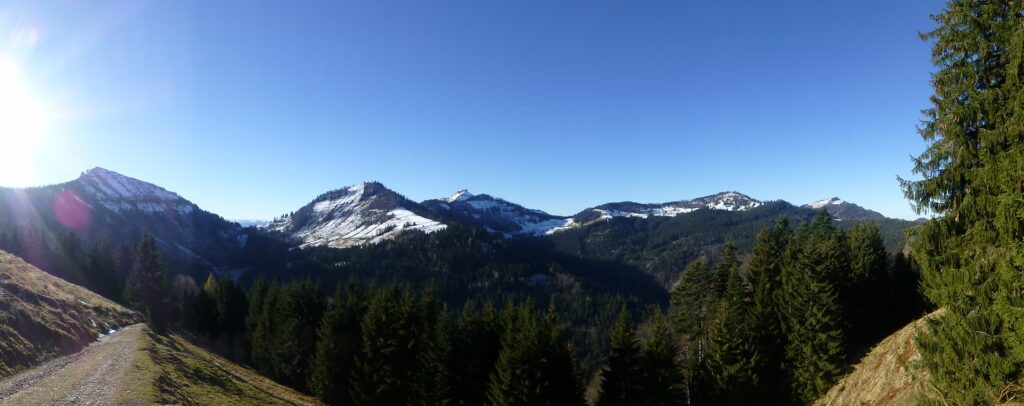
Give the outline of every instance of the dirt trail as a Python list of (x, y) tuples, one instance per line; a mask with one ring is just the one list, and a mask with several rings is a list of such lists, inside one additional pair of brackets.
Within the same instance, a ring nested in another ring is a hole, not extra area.
[(27, 371), (0, 381), (0, 405), (112, 405), (117, 403), (117, 393), (121, 383), (130, 367), (133, 353), (139, 344), (142, 325), (138, 324), (123, 329), (113, 334), (103, 337), (78, 353), (54, 359)]

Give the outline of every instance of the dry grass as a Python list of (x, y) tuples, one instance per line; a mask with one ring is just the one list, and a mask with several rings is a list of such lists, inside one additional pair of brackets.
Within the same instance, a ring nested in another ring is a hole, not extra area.
[(868, 353), (855, 368), (853, 372), (842, 379), (822, 398), (815, 402), (816, 405), (858, 405), (889, 406), (915, 405), (919, 394), (927, 381), (927, 373), (917, 367), (917, 362), (920, 358), (914, 339), (916, 332), (925, 327), (925, 320), (940, 315), (942, 309), (913, 322), (886, 338)]
[(163, 336), (153, 333), (147, 329), (132, 361), (132, 377), (118, 389), (118, 402), (129, 404), (136, 403), (222, 405), (319, 405), (316, 400), (274, 382), (254, 372), (193, 345), (177, 335)]
[(7, 376), (51, 358), (76, 352), (110, 330), (137, 323), (142, 320), (140, 315), (81, 287), (46, 273), (10, 254), (0, 251), (0, 377)]

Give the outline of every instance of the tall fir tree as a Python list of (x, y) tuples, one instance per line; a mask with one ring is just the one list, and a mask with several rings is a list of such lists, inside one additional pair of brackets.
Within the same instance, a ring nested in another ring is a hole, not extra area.
[(1024, 68), (1024, 2), (1001, 0), (950, 0), (943, 11), (933, 16), (938, 27), (922, 37), (932, 42), (932, 60), (937, 69), (932, 76), (933, 96), (919, 132), (928, 145), (914, 160), (914, 171), (920, 180), (902, 180), (904, 191), (919, 213), (931, 212), (937, 217), (913, 230), (912, 252), (921, 268), (922, 282), (926, 295), (946, 312), (930, 321), (917, 341), (932, 382), (945, 397), (966, 404), (1000, 403), (1014, 397), (1024, 396), (1018, 382), (1024, 379), (1024, 294), (1024, 278), (1020, 277), (1024, 264), (1024, 174)]
[(419, 335), (416, 302), (410, 291), (391, 287), (374, 293), (370, 298), (362, 324), (362, 339), (363, 347), (356, 359), (356, 373), (352, 393), (356, 405), (407, 404), (412, 403), (413, 387), (413, 368), (417, 354), (416, 343)]
[(311, 362), (308, 386), (312, 393), (327, 404), (336, 405), (354, 405), (351, 393), (351, 384), (354, 372), (356, 354), (362, 349), (361, 328), (361, 320), (363, 316), (365, 299), (361, 290), (354, 285), (343, 288), (340, 284), (335, 291), (335, 296), (325, 312), (317, 331), (318, 337), (315, 354)]
[(741, 266), (738, 250), (730, 238), (725, 244), (719, 254), (720, 258), (715, 267), (714, 289), (716, 294), (716, 298), (721, 299), (724, 295), (727, 288), (728, 279), (733, 272), (739, 270)]
[(538, 318), (533, 309), (532, 304), (528, 303), (507, 309), (505, 313), (505, 334), (502, 340), (502, 347), (490, 379), (487, 404), (497, 406), (556, 405), (583, 405), (582, 391), (575, 369), (571, 348), (567, 347), (557, 326), (553, 324), (550, 318)]
[(470, 301), (465, 306), (457, 321), (457, 334), (454, 341), (455, 350), (458, 355), (455, 380), (455, 404), (464, 406), (485, 404), (487, 397), (487, 390), (490, 377), (499, 355), (503, 333), (503, 325), (493, 304), (489, 302), (478, 308), (474, 302)]
[(317, 336), (317, 329), (324, 309), (325, 299), (323, 291), (319, 283), (308, 280), (304, 280), (283, 285), (277, 293), (273, 307), (266, 305), (265, 314), (270, 332), (269, 353), (275, 373), (274, 377), (280, 382), (297, 389), (306, 390), (307, 377), (309, 372), (309, 362), (314, 353)]
[(640, 377), (643, 387), (640, 398), (634, 404), (646, 406), (675, 406), (685, 404), (686, 399), (684, 378), (678, 357), (679, 349), (669, 320), (660, 310), (656, 310), (651, 320), (650, 327), (650, 332), (643, 344), (640, 363), (641, 367)]
[(748, 274), (752, 291), (752, 299), (749, 317), (750, 328), (755, 336), (755, 344), (760, 356), (753, 362), (751, 367), (760, 378), (757, 387), (757, 391), (766, 403), (781, 404), (788, 398), (785, 388), (788, 384), (784, 367), (786, 338), (783, 329), (779, 301), (782, 290), (782, 275), (786, 262), (788, 245), (792, 234), (787, 218), (781, 216), (773, 228), (764, 228), (758, 234), (754, 246)]
[(796, 238), (795, 259), (784, 268), (780, 309), (784, 319), (784, 327), (787, 338), (786, 357), (791, 379), (790, 384), (793, 395), (802, 402), (812, 402), (827, 391), (840, 377), (846, 364), (846, 331), (847, 325), (839, 295), (848, 265), (846, 242), (833, 227), (828, 213), (822, 210), (811, 225), (802, 227)]
[(732, 267), (728, 278), (725, 292), (718, 309), (709, 329), (707, 360), (708, 371), (713, 381), (715, 402), (723, 404), (747, 404), (755, 400), (754, 391), (760, 378), (754, 367), (759, 363), (760, 355), (756, 346), (756, 338), (749, 324), (750, 298), (738, 269)]
[(641, 375), (641, 357), (639, 343), (635, 335), (633, 323), (627, 310), (623, 308), (620, 313), (612, 334), (611, 348), (606, 362), (601, 373), (601, 386), (597, 406), (633, 405), (639, 400), (645, 389), (644, 383), (645, 377)]
[(151, 328), (155, 331), (162, 332), (168, 328), (173, 318), (171, 313), (170, 290), (166, 266), (155, 240), (152, 235), (145, 234), (136, 247), (134, 254), (134, 263), (129, 274), (126, 287), (126, 296), (129, 302), (146, 316)]
[[(453, 346), (454, 336), (456, 331), (453, 319), (446, 309), (442, 307), (433, 316), (435, 320), (430, 323), (432, 327), (423, 331), (421, 340), (423, 344), (416, 361), (416, 373), (414, 386), (415, 396), (413, 403), (422, 406), (442, 406), (453, 405), (456, 401), (455, 372), (457, 355)], [(432, 306), (432, 302), (426, 300), (425, 305)]]
[(699, 403), (703, 395), (710, 390), (704, 370), (708, 327), (712, 317), (712, 309), (717, 299), (714, 292), (712, 270), (704, 261), (698, 260), (689, 265), (672, 291), (671, 298), (672, 309), (671, 322), (674, 330), (684, 338), (685, 346), (682, 352), (683, 357), (682, 362), (685, 367), (685, 389), (688, 404)]
[(886, 319), (886, 314), (895, 310), (888, 307), (896, 293), (889, 272), (888, 255), (880, 229), (876, 223), (870, 223), (859, 223), (850, 228), (847, 237), (849, 248), (849, 280), (843, 301), (846, 306), (846, 318), (850, 321), (849, 338), (850, 350), (858, 352), (866, 349), (876, 342), (890, 333)]

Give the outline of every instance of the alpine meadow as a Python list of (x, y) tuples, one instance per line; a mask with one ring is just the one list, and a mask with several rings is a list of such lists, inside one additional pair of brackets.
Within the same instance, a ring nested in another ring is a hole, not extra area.
[(955, 0), (769, 3), (563, 1), (221, 2), (107, 0), (94, 2), (0, 0), (0, 405), (334, 405), (377, 406), (1024, 405), (1024, 2), (1017, 0)]

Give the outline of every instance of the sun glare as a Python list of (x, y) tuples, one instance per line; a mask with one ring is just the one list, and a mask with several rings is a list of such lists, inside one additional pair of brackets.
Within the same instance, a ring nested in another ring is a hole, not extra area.
[(32, 158), (46, 134), (46, 115), (43, 106), (33, 95), (17, 65), (11, 60), (0, 57), (0, 186), (22, 186), (32, 178)]

